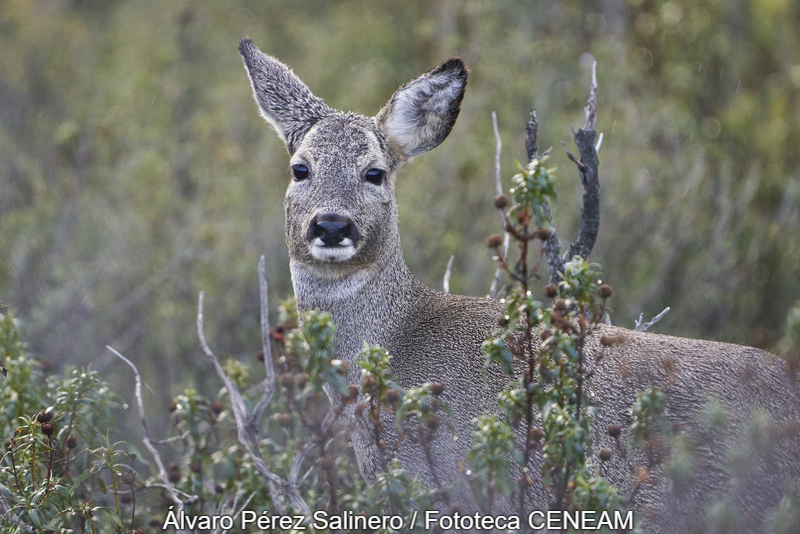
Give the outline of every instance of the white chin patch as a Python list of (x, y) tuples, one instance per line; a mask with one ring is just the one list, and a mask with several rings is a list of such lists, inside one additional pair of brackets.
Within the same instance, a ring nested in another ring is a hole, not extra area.
[(327, 246), (323, 244), (321, 239), (317, 238), (312, 242), (311, 251), (312, 255), (318, 260), (328, 262), (340, 262), (347, 261), (355, 255), (356, 250), (350, 239), (346, 238), (338, 245), (334, 246)]

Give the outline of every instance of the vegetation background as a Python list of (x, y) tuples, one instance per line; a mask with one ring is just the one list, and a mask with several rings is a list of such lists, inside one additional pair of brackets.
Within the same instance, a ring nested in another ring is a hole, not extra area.
[(569, 124), (582, 125), (593, 60), (598, 62), (601, 206), (601, 232), (591, 260), (601, 262), (614, 291), (612, 322), (629, 328), (642, 311), (648, 319), (669, 305), (673, 310), (652, 331), (771, 347), (783, 334), (787, 312), (800, 295), (800, 3), (789, 0), (555, 0), (515, 1), (461, 0), (385, 2), (308, 0), (224, 1), (0, 0), (0, 296), (22, 320), (31, 352), (53, 366), (90, 364), (131, 400), (130, 371), (103, 348), (109, 344), (136, 362), (156, 395), (145, 395), (151, 412), (166, 414), (169, 398), (186, 386), (213, 392), (220, 386), (199, 346), (195, 329), (197, 292), (206, 290), (206, 334), (218, 355), (250, 360), (259, 347), (257, 257), (266, 253), (272, 305), (291, 294), (281, 200), (289, 176), (286, 149), (258, 115), (237, 50), (238, 38), (249, 35), (260, 48), (288, 63), (316, 94), (338, 109), (374, 115), (401, 84), (456, 54), (464, 57), (472, 73), (459, 122), (444, 145), (407, 166), (397, 183), (401, 232), (407, 264), (425, 284), (439, 289), (449, 255), (455, 255), (451, 283), (453, 293), (486, 295), (495, 268), (482, 238), (500, 230), (494, 206), (494, 142), (490, 113), (496, 110), (503, 140), (503, 177), (510, 180), (516, 159), (524, 160), (523, 130), (530, 107), (536, 107), (540, 123), (540, 148), (554, 147), (552, 162), (560, 166), (557, 220), (561, 239), (575, 239), (582, 188), (559, 143), (571, 143)]

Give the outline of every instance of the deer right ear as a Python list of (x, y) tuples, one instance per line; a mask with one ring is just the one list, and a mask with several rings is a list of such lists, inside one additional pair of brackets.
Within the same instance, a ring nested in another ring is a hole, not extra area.
[(251, 81), (254, 95), (262, 116), (271, 124), (285, 143), (291, 155), (296, 151), (302, 138), (315, 123), (333, 112), (321, 99), (312, 94), (306, 85), (285, 65), (276, 59), (260, 51), (249, 38), (244, 38), (239, 41), (239, 51)]
[(402, 86), (375, 118), (391, 139), (398, 143), (406, 157), (412, 157), (425, 152), (439, 145), (449, 134), (458, 116), (467, 81), (468, 72), (462, 58), (453, 58), (446, 61), (440, 66)]

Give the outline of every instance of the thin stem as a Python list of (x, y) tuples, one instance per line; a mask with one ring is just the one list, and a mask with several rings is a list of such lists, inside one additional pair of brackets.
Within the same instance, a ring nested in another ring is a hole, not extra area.
[(113, 467), (109, 469), (111, 476), (112, 482), (113, 492), (114, 490), (115, 509), (117, 516), (120, 516), (119, 500), (118, 493), (118, 486)]
[(32, 441), (32, 451), (31, 474), (31, 488), (32, 492), (35, 492), (36, 486), (36, 442), (32, 435), (31, 437)]
[(13, 446), (10, 452), (10, 456), (12, 465), (12, 469), (14, 476), (18, 492), (22, 495), (23, 494), (20, 483), (19, 482), (17, 470), (15, 463), (13, 451)]
[(437, 474), (431, 453), (430, 441), (432, 438), (432, 436), (428, 436), (423, 439), (423, 449), (425, 453), (426, 459), (427, 462), (431, 471), (434, 483), (439, 491), (441, 492), (442, 486), (439, 478)]
[[(73, 398), (72, 403), (73, 409), (70, 416), (70, 420), (66, 434), (67, 438), (72, 434), (72, 432), (76, 416), (79, 403), (77, 399)], [(65, 449), (66, 447), (66, 439), (65, 441)]]
[(132, 482), (131, 484), (132, 505), (131, 520), (131, 530), (135, 529), (134, 528), (135, 521), (136, 503), (136, 494), (135, 490), (134, 485)]

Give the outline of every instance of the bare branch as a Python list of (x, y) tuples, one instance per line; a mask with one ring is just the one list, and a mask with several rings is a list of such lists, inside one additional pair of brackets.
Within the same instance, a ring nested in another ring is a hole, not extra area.
[(527, 157), (529, 162), (538, 157), (538, 122), (535, 109), (531, 109), (530, 118), (526, 126), (526, 140), (525, 144)]
[(182, 441), (188, 437), (190, 433), (187, 431), (182, 434), (171, 438), (160, 440), (151, 440), (152, 443), (162, 445), (180, 441)]
[(584, 171), (585, 169), (585, 165), (569, 150), (562, 141), (562, 145), (564, 149), (566, 154), (570, 160), (578, 166), (579, 170)]
[(561, 255), (561, 247), (555, 223), (549, 204), (545, 202), (542, 206), (551, 228), (551, 235), (545, 242), (544, 247), (546, 256), (548, 261), (550, 277), (550, 283), (556, 284), (561, 281), (565, 266), (565, 262)]
[[(178, 495), (183, 497), (185, 504), (191, 504), (199, 498), (197, 496), (189, 494), (178, 489), (173, 487), (174, 492)], [(146, 488), (155, 488), (167, 490), (169, 489), (168, 486), (161, 484), (149, 484)]]
[(642, 324), (643, 318), (643, 313), (641, 313), (639, 319), (635, 321), (635, 331), (645, 331), (658, 322), (670, 311), (670, 307), (666, 307), (662, 312), (657, 315), (650, 321), (646, 323)]
[[(495, 165), (496, 195), (503, 195), (503, 190), (501, 176), (501, 161), (502, 141), (499, 132), (496, 113), (492, 110), (492, 118), (493, 130), (496, 142)], [(493, 298), (496, 297), (503, 270), (502, 267), (497, 267), (494, 278), (489, 291), (489, 296)], [(503, 256), (507, 257), (510, 239), (508, 232), (504, 231)], [(503, 228), (506, 229), (506, 219), (505, 210), (501, 210), (501, 216)]]
[(443, 293), (450, 293), (450, 288), (449, 283), (451, 274), (451, 270), (454, 259), (454, 255), (451, 255), (450, 259), (449, 259), (443, 279)]
[(580, 223), (578, 238), (570, 247), (567, 260), (577, 256), (587, 259), (594, 246), (599, 229), (600, 215), (600, 198), (598, 174), (599, 161), (595, 142), (597, 135), (595, 130), (597, 97), (596, 61), (593, 65), (592, 83), (586, 109), (586, 126), (574, 133), (574, 140), (579, 150), (580, 162), (567, 149), (567, 154), (578, 167), (580, 178), (584, 188), (583, 203), (583, 210)]
[[(564, 261), (561, 257), (561, 247), (554, 219), (553, 219), (549, 203), (543, 202), (543, 209), (550, 225), (551, 234), (544, 244), (545, 252), (548, 262), (550, 274), (550, 282), (557, 283), (560, 279), (560, 274), (564, 269)], [(526, 137), (525, 146), (529, 164), (535, 159), (539, 158), (538, 147), (538, 121), (535, 109), (531, 109), (530, 118), (526, 125)], [(548, 148), (541, 156), (548, 156), (552, 149)]]
[[(232, 521), (235, 524), (239, 516), (246, 508), (255, 496), (255, 492), (252, 492), (245, 502), (240, 508), (233, 516)], [(225, 529), (221, 534), (227, 534), (230, 529)], [(235, 507), (236, 502), (233, 506)], [(262, 258), (263, 261), (263, 255)]]
[(501, 161), (502, 141), (499, 132), (496, 112), (492, 110), (491, 116), (492, 118), (493, 130), (496, 142), (495, 164), (496, 195), (502, 195), (503, 191), (501, 179)]
[(250, 426), (257, 428), (260, 423), (261, 416), (270, 403), (275, 387), (275, 378), (271, 350), (270, 330), (268, 304), (268, 287), (265, 275), (265, 257), (262, 255), (259, 260), (258, 269), (260, 288), (260, 300), (262, 344), (266, 377), (266, 386), (258, 403), (254, 409), (250, 417), (248, 422)]
[(596, 71), (597, 63), (595, 60), (592, 65), (592, 82), (590, 90), (590, 95), (585, 109), (586, 119), (584, 130), (591, 131), (595, 131), (596, 115), (597, 93), (597, 84)]
[[(197, 324), (198, 334), (202, 349), (211, 362), (218, 376), (222, 381), (228, 393), (237, 429), (237, 438), (239, 442), (251, 458), (259, 474), (268, 481), (268, 488), (270, 495), (270, 499), (278, 515), (286, 515), (285, 505), (276, 493), (270, 482), (288, 490), (286, 482), (269, 470), (264, 461), (259, 447), (257, 427), (249, 424), (247, 411), (242, 397), (235, 383), (226, 375), (217, 358), (207, 344), (203, 329), (203, 300), (204, 294), (202, 290), (199, 295)], [(300, 513), (307, 514), (311, 511), (296, 489), (293, 491), (286, 491), (288, 497)]]
[[(177, 496), (176, 492), (169, 480), (167, 473), (160, 455), (151, 442), (147, 425), (142, 396), (142, 383), (141, 376), (135, 364), (121, 354), (109, 345), (105, 347), (132, 368), (135, 376), (135, 395), (143, 431), (143, 437), (142, 441), (155, 460), (159, 473), (159, 475), (172, 500), (179, 508), (179, 510), (183, 509), (185, 502)], [(196, 496), (189, 500), (197, 500)]]

